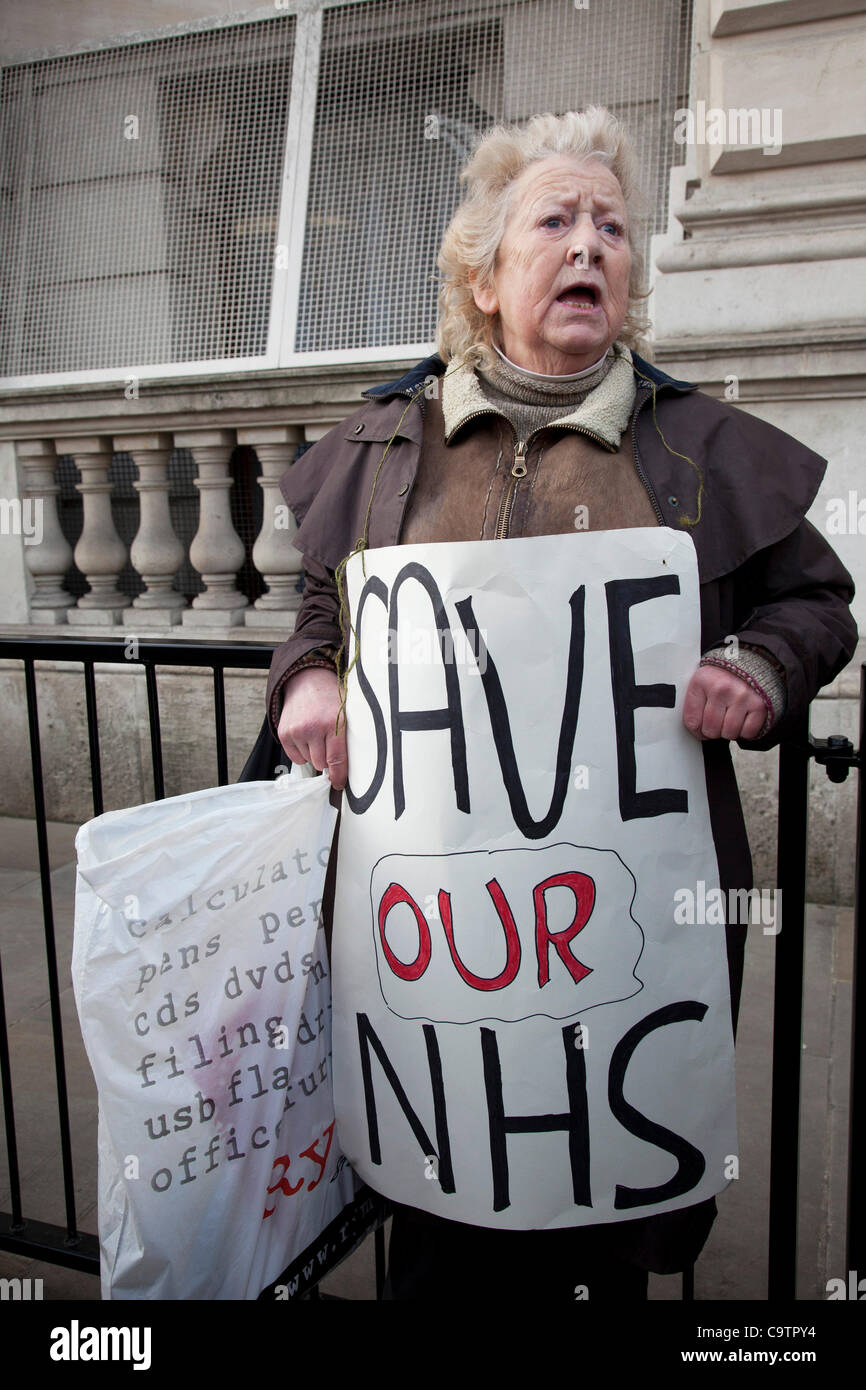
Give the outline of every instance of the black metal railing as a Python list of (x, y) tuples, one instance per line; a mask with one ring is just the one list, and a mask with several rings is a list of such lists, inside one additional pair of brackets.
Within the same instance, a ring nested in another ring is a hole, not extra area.
[[(862, 769), (861, 759), (866, 748), (866, 665), (860, 666), (859, 747), (855, 750), (850, 740), (838, 734), (825, 739), (810, 737), (807, 714), (791, 737), (780, 744), (777, 879), (784, 915), (784, 927), (775, 940), (770, 1177), (768, 1300), (792, 1301), (796, 1294), (800, 1092), (804, 968), (809, 765), (813, 756), (834, 783), (845, 781), (851, 768)], [(862, 894), (864, 890), (862, 805), (863, 777), (857, 783), (857, 815), (855, 841), (854, 964), (852, 975), (852, 1026), (849, 1121), (848, 1186), (846, 1244), (848, 1269), (861, 1269), (864, 1257), (864, 1207), (853, 1178), (863, 1157), (863, 1031), (857, 1032), (858, 1002), (863, 999), (864, 956), (858, 951)]]
[[(0, 960), (0, 1069), (10, 1190), (10, 1212), (0, 1211), (0, 1250), (99, 1275), (99, 1239), (78, 1229), (75, 1198), (68, 1097), (55, 934), (35, 665), (36, 661), (67, 662), (83, 665), (93, 811), (94, 817), (103, 813), (103, 793), (95, 671), (95, 663), (144, 667), (155, 800), (166, 795), (156, 667), (205, 667), (213, 670), (214, 724), (218, 785), (229, 784), (224, 673), (226, 669), (260, 670), (269, 668), (274, 650), (263, 644), (210, 644), (137, 640), (131, 647), (129, 639), (21, 639), (0, 639), (0, 658), (23, 661), (50, 1009), (66, 1226), (40, 1222), (23, 1211), (2, 964)], [(375, 1229), (376, 1289), (380, 1298), (384, 1283), (385, 1254), (382, 1221), (387, 1209), (381, 1202)], [(317, 1259), (318, 1277), (311, 1281), (306, 1296), (318, 1297), (318, 1281), (330, 1270)], [(355, 1204), (363, 1215), (364, 1201), (360, 1197)], [(357, 1225), (362, 1219), (353, 1212)]]
[[(143, 665), (145, 674), (155, 800), (165, 795), (156, 667), (209, 667), (213, 672), (215, 742), (219, 785), (229, 783), (224, 676), (225, 669), (267, 669), (273, 654), (269, 646), (138, 641), (130, 656), (128, 640), (0, 639), (0, 657), (23, 661), (24, 670), (56, 1082), (66, 1227), (41, 1222), (23, 1213), (2, 972), (0, 963), (0, 1066), (12, 1212), (0, 1212), (0, 1249), (98, 1274), (98, 1240), (77, 1228), (42, 765), (35, 664), (38, 660), (83, 664), (94, 816), (103, 813), (103, 798), (94, 664), (98, 663)], [(787, 1302), (795, 1297), (797, 1253), (800, 1084), (808, 815), (809, 760), (824, 766), (831, 781), (842, 782), (852, 767), (860, 771), (862, 750), (866, 749), (866, 665), (861, 667), (859, 750), (841, 735), (819, 740), (809, 736), (808, 715), (780, 747), (777, 881), (784, 907), (784, 929), (776, 936), (772, 1082), (768, 1299)], [(858, 1003), (862, 1000), (866, 954), (858, 948), (864, 887), (862, 795), (862, 776), (857, 786), (857, 810), (848, 1182), (847, 1268), (866, 1268), (866, 1206), (855, 1179), (864, 1159), (862, 1095), (866, 1030), (857, 1028)], [(381, 1297), (384, 1280), (384, 1238), (380, 1219), (375, 1231), (377, 1297)], [(683, 1300), (693, 1299), (694, 1270), (682, 1272)], [(307, 1296), (318, 1296), (314, 1282)]]

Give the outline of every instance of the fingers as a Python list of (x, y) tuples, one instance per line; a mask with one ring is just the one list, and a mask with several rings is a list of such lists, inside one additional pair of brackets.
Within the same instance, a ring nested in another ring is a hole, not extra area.
[(344, 733), (328, 737), (326, 747), (326, 764), (330, 780), (333, 787), (339, 790), (345, 787), (347, 778), (347, 741)]
[(280, 740), (287, 755), (292, 762), (301, 764), (310, 763), (318, 771), (328, 770), (333, 785), (341, 789), (345, 784), (347, 769), (347, 746), (345, 734), (333, 736), (333, 723), (327, 731), (315, 731), (306, 739), (299, 736), (293, 738), (283, 735)]
[(762, 708), (758, 711), (752, 711), (746, 716), (739, 734), (735, 736), (747, 740), (752, 740), (757, 738), (766, 720), (767, 711), (762, 701)]
[(337, 789), (342, 789), (345, 785), (347, 774), (347, 741), (345, 731), (345, 722), (341, 721), (341, 732), (334, 734), (335, 723), (333, 718), (325, 727), (317, 731), (310, 741), (307, 760), (319, 771), (327, 771), (332, 784)]
[(700, 684), (693, 677), (687, 689), (683, 706), (683, 722), (691, 734), (699, 740), (702, 739), (702, 725), (706, 703), (706, 695)]
[(310, 763), (318, 771), (328, 770), (332, 784), (337, 790), (345, 786), (347, 771), (347, 750), (344, 717), (341, 712), (340, 692), (335, 673), (318, 668), (298, 672), (287, 684), (277, 733), (281, 744), (292, 763)]
[(743, 680), (732, 673), (710, 667), (701, 667), (694, 673), (687, 690), (683, 708), (683, 723), (698, 740), (721, 738), (729, 740), (756, 738), (766, 720), (766, 707), (762, 698)]
[(279, 741), (286, 755), (292, 764), (303, 764), (310, 761), (309, 750), (309, 742), (293, 724), (286, 709), (284, 707), (279, 723), (277, 731)]
[(301, 749), (294, 741), (286, 737), (281, 737), (280, 742), (289, 761), (294, 765), (302, 765), (310, 761), (309, 751)]
[(280, 720), (277, 731), (279, 741), (287, 757), (292, 764), (303, 764), (310, 761), (309, 752), (309, 742), (294, 728), (290, 733), (291, 722), (284, 707)]

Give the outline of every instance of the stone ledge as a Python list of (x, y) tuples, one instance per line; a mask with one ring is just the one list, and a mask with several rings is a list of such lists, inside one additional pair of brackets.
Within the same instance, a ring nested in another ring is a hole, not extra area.
[(124, 398), (124, 374), (119, 371), (117, 383), (85, 383), (0, 390), (0, 439), (49, 438), (193, 430), (210, 427), (255, 428), (272, 425), (337, 424), (361, 403), (361, 393), (369, 387), (396, 379), (418, 360), (414, 357), (384, 361), (287, 368), (174, 379), (141, 380), (139, 399)]
[(866, 395), (866, 337), (861, 330), (847, 326), (821, 333), (810, 329), (800, 332), (721, 334), (660, 338), (653, 344), (652, 361), (670, 375), (695, 383), (699, 388), (721, 396), (727, 376), (738, 376), (739, 402), (794, 399), (860, 400)]
[[(210, 686), (212, 678), (211, 668), (195, 665), (167, 664), (156, 662), (160, 682), (173, 676), (199, 677)], [(144, 672), (140, 662), (122, 660), (116, 663), (94, 662), (93, 667), (95, 673), (121, 677), (127, 674), (144, 680)], [(260, 679), (263, 684), (267, 678), (267, 667), (228, 667), (223, 669), (224, 679)], [(81, 677), (81, 671), (68, 671), (66, 662), (58, 659), (40, 659), (37, 668), (39, 674), (52, 673)], [(19, 659), (0, 657), (0, 671), (15, 671), (18, 667)]]
[(0, 624), (0, 641), (30, 638), (52, 641), (75, 640), (87, 638), (125, 642), (134, 639), (172, 643), (205, 645), (230, 642), (240, 645), (277, 645), (287, 640), (292, 633), (283, 626), (253, 628), (234, 626), (215, 627), (202, 631), (187, 627), (159, 628), (148, 628), (145, 623), (138, 624), (133, 628), (120, 625), (112, 627), (81, 625), (72, 633), (66, 624), (51, 626), (32, 624)]
[(711, 33), (714, 39), (737, 34), (752, 33), (859, 13), (862, 7), (853, 0), (822, 0), (819, 6), (815, 0), (713, 0), (711, 8)]

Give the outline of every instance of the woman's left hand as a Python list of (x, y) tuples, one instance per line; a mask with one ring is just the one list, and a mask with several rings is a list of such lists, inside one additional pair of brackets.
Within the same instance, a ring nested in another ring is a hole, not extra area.
[(683, 721), (688, 730), (699, 740), (722, 738), (730, 740), (756, 738), (766, 719), (767, 708), (760, 696), (740, 677), (717, 666), (699, 666), (693, 675), (686, 692), (683, 708)]

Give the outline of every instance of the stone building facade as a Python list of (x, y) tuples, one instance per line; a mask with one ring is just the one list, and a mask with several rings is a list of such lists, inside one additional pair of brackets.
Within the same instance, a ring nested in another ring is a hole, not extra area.
[[(866, 33), (864, 0), (586, 0), (495, 0), (430, 7), (394, 0), (275, 4), (246, 11), (220, 0), (40, 7), (7, 0), (2, 17), (2, 74), (16, 157), (5, 180), (6, 288), (13, 310), (0, 386), (0, 497), (6, 510), (0, 571), (0, 636), (112, 636), (276, 644), (290, 631), (298, 605), (300, 558), (289, 544), (293, 522), (281, 515), (277, 480), (299, 451), (352, 411), (363, 388), (392, 378), (431, 349), (429, 295), (422, 285), (468, 138), (479, 124), (603, 100), (635, 126), (653, 208), (648, 241), (655, 360), (663, 369), (774, 423), (828, 458), (828, 472), (810, 515), (857, 579), (856, 617), (866, 617), (857, 421), (865, 388), (866, 152), (861, 92)], [(50, 816), (75, 822), (91, 815), (81, 668), (45, 663), (38, 677)], [(152, 796), (143, 676), (133, 660), (97, 671), (107, 809)], [(184, 668), (161, 677), (167, 793), (216, 781), (210, 677)], [(813, 767), (810, 898), (847, 903), (853, 892), (854, 781), (834, 787)], [(20, 663), (1, 659), (3, 814), (31, 814), (25, 703)], [(96, 170), (87, 165), (81, 139), (63, 147), (66, 60), (98, 75), (88, 105), (108, 107), (120, 142)], [(774, 881), (776, 756), (735, 751), (760, 884)], [(420, 154), (430, 191), (408, 261), (395, 260), (396, 225), (357, 216), (359, 167), (382, 208), (395, 202), (387, 176), (407, 184)], [(230, 775), (236, 776), (262, 720), (263, 674), (227, 674)], [(857, 735), (860, 654), (812, 706), (812, 733)], [(163, 211), (182, 198), (183, 219), (150, 228), (147, 191), (156, 179)], [(225, 265), (251, 296), (243, 325), (233, 315)], [(242, 181), (257, 160), (275, 170), (270, 189)], [(148, 146), (153, 93), (160, 95), (160, 147)], [(57, 233), (57, 219), (68, 214), (78, 229), (75, 247)], [(255, 132), (254, 144), (227, 145), (226, 128)], [(160, 243), (146, 264), (128, 248)], [(39, 508), (40, 544), (24, 534)], [(344, 180), (341, 197), (327, 198), (328, 178)], [(185, 341), (177, 323), (195, 326), (199, 339)], [(223, 295), (216, 310), (207, 296), (218, 281)], [(247, 212), (225, 218), (228, 197)], [(418, 281), (418, 297), (392, 290)], [(255, 105), (266, 72), (270, 96)], [(366, 274), (353, 277), (354, 248)]]

